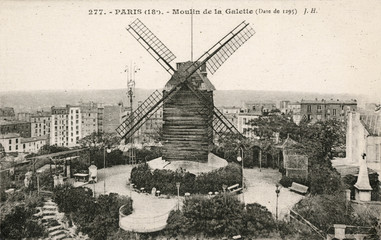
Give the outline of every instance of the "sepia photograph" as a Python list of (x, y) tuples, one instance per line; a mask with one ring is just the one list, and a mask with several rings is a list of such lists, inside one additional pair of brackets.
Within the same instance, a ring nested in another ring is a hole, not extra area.
[(381, 240), (381, 23), (380, 18), (381, 2), (376, 0), (297, 1), (257, 0), (233, 1), (114, 0), (110, 1), (2, 0), (0, 4), (0, 239), (110, 240), (202, 240), (238, 239), (277, 240)]

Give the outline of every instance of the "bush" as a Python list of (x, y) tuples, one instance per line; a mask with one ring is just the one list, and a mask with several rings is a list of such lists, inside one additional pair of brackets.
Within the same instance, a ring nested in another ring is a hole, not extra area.
[(168, 235), (172, 237), (182, 236), (187, 234), (189, 230), (188, 221), (187, 219), (182, 212), (183, 211), (177, 210), (172, 210), (169, 215), (167, 221), (167, 225), (164, 231), (166, 235)]
[(249, 204), (246, 206), (247, 210), (244, 214), (244, 218), (245, 226), (244, 231), (245, 235), (256, 236), (268, 236), (273, 232), (275, 231), (276, 227), (276, 223), (273, 218), (271, 212), (265, 207), (260, 205), (260, 204), (255, 203), (253, 204)]
[(159, 170), (157, 169), (152, 172), (147, 164), (142, 164), (132, 169), (131, 174), (131, 182), (135, 184), (137, 188), (144, 188), (148, 191), (154, 187), (162, 192), (162, 194), (177, 194), (176, 182), (180, 182), (180, 193), (182, 196), (185, 192), (206, 194), (209, 192), (214, 192), (222, 190), (222, 185), (230, 186), (241, 182), (242, 176), (241, 169), (239, 165), (230, 162), (226, 167), (215, 170), (208, 173), (204, 173), (197, 176), (182, 169), (178, 169), (177, 171), (165, 170)]
[(220, 237), (227, 236), (231, 237), (239, 234), (247, 236), (268, 236), (276, 230), (276, 224), (271, 213), (264, 207), (258, 204), (248, 204), (245, 212), (244, 205), (239, 201), (235, 195), (227, 194), (222, 194), (211, 198), (204, 196), (195, 195), (185, 200), (182, 210), (172, 211), (169, 216), (167, 222), (167, 226), (164, 232), (171, 237), (196, 236)]
[(279, 182), (279, 184), (286, 188), (291, 187), (293, 180), (290, 178), (286, 176), (283, 176)]
[(184, 215), (188, 220), (188, 232), (191, 234), (201, 232), (209, 236), (231, 236), (239, 234), (243, 228), (243, 218), (242, 218), (244, 206), (236, 197), (228, 194), (221, 194), (210, 199), (207, 197), (197, 196), (186, 199), (184, 203), (183, 210)]
[(279, 182), (282, 186), (286, 188), (291, 187), (292, 183), (295, 182), (309, 187), (310, 185), (310, 184), (309, 180), (304, 178), (298, 177), (291, 177), (283, 176)]
[(66, 213), (75, 222), (78, 227), (78, 230), (88, 235), (92, 239), (107, 239), (110, 234), (112, 234), (118, 230), (119, 210), (122, 205), (126, 205), (123, 213), (127, 215), (132, 213), (132, 201), (129, 197), (121, 196), (115, 193), (111, 193), (107, 195), (100, 195), (96, 201), (92, 196), (92, 190), (85, 188), (73, 188), (66, 186), (55, 189), (53, 199), (57, 204), (60, 210)]
[[(33, 239), (44, 237), (46, 234), (42, 225), (33, 219), (33, 214), (37, 212), (36, 207), (42, 205), (42, 198), (34, 195), (29, 197), (21, 194), (16, 198), (10, 198), (4, 203), (2, 203), (1, 208), (0, 217), (1, 215), (0, 224), (0, 239), (20, 239), (24, 238)], [(20, 199), (23, 198), (23, 200), (19, 201), (12, 201), (12, 199)]]

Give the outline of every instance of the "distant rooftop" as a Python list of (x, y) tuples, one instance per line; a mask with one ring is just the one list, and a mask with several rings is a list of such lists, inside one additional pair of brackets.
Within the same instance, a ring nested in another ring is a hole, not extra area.
[(313, 99), (315, 100), (302, 99), (301, 101), (302, 105), (303, 103), (306, 104), (357, 104), (357, 101), (354, 99), (349, 100), (331, 99)]
[(17, 120), (8, 120), (0, 119), (0, 125), (5, 125), (16, 124), (23, 123), (27, 123), (29, 122)]
[(46, 112), (42, 111), (42, 112), (40, 111), (36, 113), (34, 113), (30, 116), (33, 117), (50, 117), (52, 115), (51, 112)]

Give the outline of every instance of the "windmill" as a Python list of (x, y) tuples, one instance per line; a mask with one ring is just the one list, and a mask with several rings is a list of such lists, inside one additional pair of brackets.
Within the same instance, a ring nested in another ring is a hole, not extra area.
[(223, 135), (227, 133), (240, 134), (233, 124), (214, 106), (213, 97), (214, 86), (207, 77), (207, 72), (214, 74), (227, 59), (241, 46), (256, 33), (245, 20), (237, 26), (200, 57), (195, 61), (176, 63), (176, 69), (169, 63), (177, 57), (137, 18), (128, 26), (127, 30), (154, 58), (172, 77), (166, 84), (162, 93), (158, 90), (154, 91), (133, 113), (131, 118), (126, 119), (116, 130), (122, 138), (129, 139), (144, 123), (150, 117), (160, 108), (163, 108), (163, 159), (169, 161), (190, 161), (207, 162), (210, 149), (213, 143), (213, 134)]

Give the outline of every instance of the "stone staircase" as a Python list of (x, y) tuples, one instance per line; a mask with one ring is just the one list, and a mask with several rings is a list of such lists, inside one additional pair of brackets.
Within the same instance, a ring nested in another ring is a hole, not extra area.
[(41, 220), (46, 229), (48, 233), (49, 239), (54, 240), (67, 240), (72, 239), (81, 240), (88, 239), (88, 237), (81, 235), (77, 235), (74, 228), (69, 228), (68, 224), (64, 220), (64, 213), (60, 213), (58, 210), (58, 206), (50, 198), (46, 198), (43, 206), (38, 208), (39, 212), (35, 216), (41, 217)]

